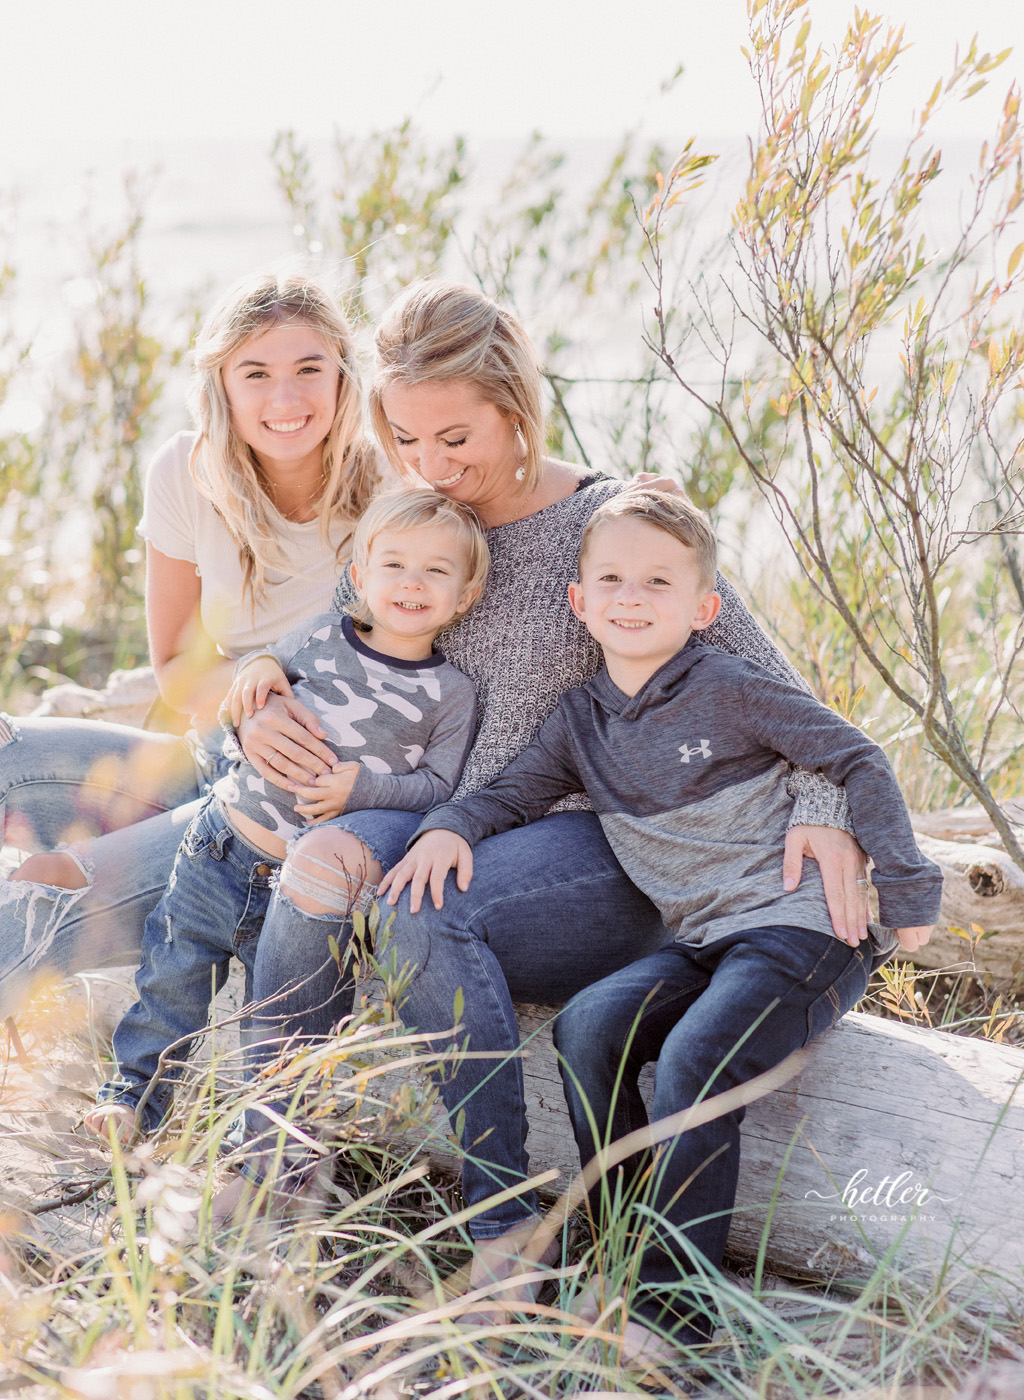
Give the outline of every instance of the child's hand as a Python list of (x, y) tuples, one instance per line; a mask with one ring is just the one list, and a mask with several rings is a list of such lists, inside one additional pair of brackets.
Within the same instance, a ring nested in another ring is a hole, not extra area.
[(274, 692), (289, 697), (293, 694), (292, 689), (282, 668), (272, 656), (260, 656), (249, 663), (235, 679), (223, 702), (222, 709), (230, 711), (233, 726), (237, 729), (243, 716), (251, 718), (255, 710), (265, 706), (269, 693)]
[(334, 764), (330, 773), (324, 773), (317, 777), (313, 785), (306, 787), (295, 784), (293, 791), (301, 800), (296, 803), (294, 810), (314, 824), (340, 815), (344, 810), (360, 768), (358, 761), (348, 761)]
[(896, 935), (900, 945), (906, 952), (912, 952), (928, 943), (935, 925), (930, 926), (918, 926), (899, 928), (895, 930)]
[(443, 908), (443, 886), (449, 870), (456, 868), (456, 884), (461, 891), (468, 889), (472, 876), (472, 848), (464, 838), (449, 830), (435, 829), (424, 834), (411, 849), (384, 877), (378, 888), (378, 895), (388, 892), (387, 905), (394, 906), (406, 884), (410, 885), (410, 912), (419, 912), (423, 895), (428, 884), (435, 909)]

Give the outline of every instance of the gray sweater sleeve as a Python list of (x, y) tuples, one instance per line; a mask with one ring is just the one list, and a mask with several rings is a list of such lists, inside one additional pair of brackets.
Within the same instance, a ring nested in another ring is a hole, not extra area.
[(748, 672), (741, 683), (745, 727), (752, 738), (794, 763), (821, 772), (833, 782), (844, 785), (852, 809), (854, 835), (874, 864), (872, 882), (878, 894), (880, 921), (889, 928), (932, 924), (938, 919), (943, 881), (938, 867), (918, 850), (904, 799), (887, 758), (877, 744), (814, 697), (772, 677), (758, 678)]
[[(719, 573), (715, 588), (723, 600), (717, 620), (701, 633), (701, 641), (728, 653), (753, 660), (769, 674), (810, 693), (807, 683), (785, 656), (770, 640), (751, 614), (733, 586)], [(823, 775), (797, 767), (787, 780), (787, 791), (795, 802), (790, 825), (821, 825), (854, 832), (850, 807), (845, 791)]]
[(345, 807), (346, 812), (367, 809), (394, 809), (415, 812), (425, 812), (450, 798), (456, 787), (475, 734), (477, 701), (474, 685), (454, 667), (446, 666), (443, 673), (443, 694), (429, 740), (415, 768), (408, 774), (378, 773), (361, 764), (351, 793)]
[(428, 830), (440, 828), (456, 832), (474, 845), (486, 837), (540, 819), (559, 798), (581, 789), (582, 781), (572, 758), (572, 745), (561, 704), (544, 723), (533, 741), (501, 774), (476, 793), (431, 811), (411, 838), (410, 845)]

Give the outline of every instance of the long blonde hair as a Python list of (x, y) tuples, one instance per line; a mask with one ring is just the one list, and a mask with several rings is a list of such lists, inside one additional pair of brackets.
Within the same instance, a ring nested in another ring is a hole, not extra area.
[(474, 388), (484, 402), (492, 403), (503, 415), (518, 422), (526, 445), (522, 491), (528, 494), (540, 485), (545, 443), (540, 371), (534, 347), (518, 319), (479, 291), (455, 282), (423, 280), (411, 284), (385, 311), (375, 332), (377, 364), (369, 395), (371, 421), (379, 443), (398, 473), (408, 478), (410, 472), (398, 453), (382, 402), (382, 395), (394, 384), (414, 385), (430, 381), (463, 382)]
[[(318, 283), (302, 275), (279, 276), (271, 273), (245, 279), (229, 290), (209, 314), (197, 337), (192, 356), (194, 376), (189, 400), (198, 435), (189, 462), (197, 491), (214, 505), (238, 546), (246, 590), (253, 602), (266, 593), (268, 569), (292, 571), (273, 524), (270, 500), (256, 456), (233, 423), (222, 378), (222, 367), (248, 341), (274, 327), (290, 323), (305, 326), (319, 335), (340, 375), (337, 411), (323, 447), (324, 485), (317, 508), (317, 520), (325, 539), (339, 516), (353, 523), (363, 512), (380, 480), (375, 451), (363, 432), (360, 379), (351, 330), (335, 301)], [(338, 544), (339, 559), (348, 546), (350, 531)]]

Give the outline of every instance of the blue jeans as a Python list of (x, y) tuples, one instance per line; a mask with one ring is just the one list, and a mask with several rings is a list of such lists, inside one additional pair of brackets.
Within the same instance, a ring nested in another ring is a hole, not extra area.
[(0, 879), (0, 1018), (15, 1013), (30, 993), (34, 980), (47, 975), (59, 977), (88, 967), (137, 961), (146, 916), (163, 893), (184, 831), (198, 807), (199, 775), (189, 747), (179, 738), (106, 723), (66, 719), (0, 719), (0, 821), (5, 843), (27, 849), (49, 849), (69, 840), (90, 881), (87, 888), (78, 890)]
[[(122, 1018), (112, 1041), (119, 1075), (100, 1090), (100, 1099), (137, 1105), (151, 1079), (160, 1075), (143, 1108), (143, 1129), (151, 1132), (165, 1116), (193, 1038), (206, 1024), (211, 995), (223, 985), (231, 956), (236, 955), (246, 969), (245, 1001), (258, 1007), (242, 1022), (246, 1078), (251, 1080), (287, 1046), (290, 1055), (328, 1036), (351, 1009), (353, 984), (346, 952), (351, 923), (331, 917), (304, 914), (274, 888), (280, 862), (258, 850), (231, 828), (216, 798), (208, 797), (185, 832), (167, 890), (146, 921), (141, 967), (135, 979), (140, 998)], [(246, 1150), (243, 1174), (260, 1181), (273, 1163), (280, 1129), (261, 1105), (248, 1108), (243, 1119)], [(277, 1169), (278, 1185), (285, 1190), (298, 1188), (314, 1162), (307, 1150), (286, 1140)], [(294, 1118), (297, 1107), (288, 1095), (268, 1105), (276, 1116)], [(177, 1048), (161, 1071), (160, 1056), (173, 1043)], [(336, 937), (342, 956), (335, 961), (327, 938)]]
[[(139, 998), (122, 1017), (112, 1040), (119, 1075), (100, 1089), (99, 1100), (124, 1103), (137, 1108), (150, 1082), (159, 1075), (142, 1108), (142, 1126), (147, 1132), (157, 1128), (170, 1106), (174, 1081), (179, 1079), (195, 1038), (207, 1022), (212, 995), (224, 985), (233, 953), (246, 967), (246, 1003), (250, 997), (258, 940), (270, 895), (271, 878), (280, 863), (256, 849), (230, 828), (215, 798), (205, 799), (184, 834), (165, 893), (145, 921), (141, 965), (135, 979)], [(166, 1066), (161, 1066), (161, 1055), (175, 1045)]]
[[(593, 813), (564, 812), (481, 842), (474, 850), (474, 876), (467, 892), (457, 890), (453, 876), (445, 884), (443, 909), (435, 912), (428, 898), (418, 915), (409, 914), (407, 893), (399, 899), (391, 946), (395, 962), (418, 968), (400, 1012), (406, 1025), (434, 1034), (433, 1047), (439, 1051), (454, 1049), (468, 1039), (468, 1050), (488, 1052), (494, 1058), (457, 1060), (445, 1073), (439, 1089), (453, 1124), (459, 1124), (464, 1155), (463, 1190), (467, 1204), (483, 1207), (468, 1227), (476, 1239), (491, 1239), (528, 1222), (538, 1209), (533, 1191), (524, 1191), (499, 1205), (483, 1205), (494, 1192), (521, 1184), (529, 1175), (523, 1078), (513, 1001), (562, 1003), (584, 988), (657, 949), (670, 938), (656, 909), (623, 874)], [(457, 1019), (462, 1029), (451, 1035)]]
[[(327, 943), (333, 935), (343, 953), (351, 934), (351, 924), (332, 915), (308, 913), (297, 907), (283, 890), (275, 886), (269, 899), (252, 974), (252, 997), (256, 1004), (268, 1002), (267, 1010), (254, 1017), (252, 1034), (246, 1048), (247, 1075), (253, 1075), (270, 1059), (275, 1058), (282, 1042), (300, 1036), (311, 1042), (330, 1036), (338, 1021), (352, 1010), (352, 980), (340, 976)], [(314, 1164), (309, 1154), (289, 1143), (283, 1144), (283, 1162), (274, 1162), (279, 1129), (257, 1108), (248, 1108), (244, 1116), (243, 1129), (248, 1155), (240, 1170), (252, 1180), (262, 1180), (273, 1168), (278, 1188), (297, 1190)], [(353, 832), (370, 850), (385, 870), (398, 861), (423, 815), (401, 811), (367, 810), (345, 814), (325, 824)], [(282, 1103), (274, 1106), (280, 1114), (295, 1117), (295, 1105)]]
[[(554, 1030), (566, 1096), (582, 1163), (587, 1163), (599, 1148), (647, 1125), (649, 1119), (636, 1084), (645, 1063), (656, 1062), (653, 1121), (663, 1119), (770, 1069), (832, 1025), (864, 995), (872, 963), (867, 944), (855, 949), (826, 934), (801, 928), (765, 927), (734, 934), (702, 949), (674, 943), (581, 992), (560, 1013)], [(641, 1321), (671, 1331), (683, 1342), (707, 1341), (713, 1327), (697, 1288), (688, 1293), (685, 1280), (699, 1270), (687, 1247), (713, 1268), (721, 1266), (736, 1192), (742, 1108), (670, 1140), (656, 1150), (654, 1175), (640, 1181), (652, 1163), (650, 1153), (630, 1158), (591, 1193), (594, 1219), (610, 1211), (620, 1223), (625, 1202), (636, 1197), (657, 1213), (660, 1222), (652, 1229), (649, 1211), (635, 1225), (644, 1242), (632, 1312)]]

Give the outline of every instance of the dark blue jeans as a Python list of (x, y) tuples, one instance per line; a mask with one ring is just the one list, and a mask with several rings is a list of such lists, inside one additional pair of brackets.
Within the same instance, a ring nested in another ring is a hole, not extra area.
[[(653, 1121), (663, 1119), (768, 1070), (831, 1026), (865, 994), (872, 959), (867, 943), (855, 949), (826, 934), (801, 928), (775, 926), (742, 931), (701, 949), (674, 943), (583, 990), (560, 1013), (554, 1030), (565, 1092), (582, 1163), (587, 1163), (599, 1148), (647, 1125), (648, 1115), (636, 1085), (639, 1072), (648, 1062), (656, 1062)], [(655, 1149), (653, 1173), (641, 1180), (652, 1164), (651, 1154), (635, 1155), (595, 1188), (590, 1199), (596, 1220), (635, 1197), (647, 1208), (635, 1221), (644, 1245), (632, 1311), (638, 1320), (672, 1332), (684, 1343), (706, 1340), (713, 1327), (697, 1289), (688, 1294), (685, 1281), (699, 1269), (687, 1247), (714, 1268), (721, 1266), (736, 1192), (742, 1109), (678, 1136)], [(652, 1228), (650, 1207), (659, 1220)]]
[[(626, 878), (592, 812), (564, 812), (483, 841), (474, 850), (474, 874), (467, 892), (457, 890), (453, 876), (445, 882), (443, 910), (435, 911), (428, 897), (417, 915), (409, 913), (407, 893), (398, 902), (391, 947), (396, 963), (417, 969), (400, 1012), (405, 1025), (434, 1035), (433, 1047), (442, 1051), (464, 1046), (489, 1058), (464, 1058), (445, 1068), (440, 1092), (464, 1149), (463, 1190), (467, 1204), (482, 1207), (468, 1225), (475, 1239), (491, 1239), (528, 1222), (538, 1210), (534, 1192), (524, 1190), (499, 1204), (485, 1204), (495, 1193), (523, 1182), (529, 1175), (526, 1110), (518, 1028), (512, 1001), (562, 1003), (585, 987), (659, 948), (670, 936), (653, 904)], [(453, 1039), (451, 1029), (458, 1020), (462, 1027)]]
[[(482, 842), (474, 851), (474, 875), (469, 890), (461, 893), (449, 877), (441, 912), (427, 901), (418, 915), (409, 914), (407, 895), (397, 904), (389, 953), (399, 968), (415, 969), (400, 1015), (408, 1027), (433, 1034), (432, 1048), (443, 1053), (467, 1044), (489, 1058), (462, 1058), (444, 1066), (441, 1094), (464, 1148), (463, 1189), (467, 1203), (481, 1208), (469, 1224), (476, 1239), (493, 1238), (529, 1221), (538, 1210), (534, 1193), (525, 1190), (498, 1205), (486, 1203), (496, 1193), (529, 1177), (526, 1112), (514, 1000), (560, 1004), (584, 987), (659, 947), (669, 936), (656, 909), (628, 879), (615, 859), (593, 812), (565, 812)], [(272, 900), (263, 929), (254, 995), (259, 999), (285, 986), (298, 1024), (302, 991), (321, 962), (324, 934), (338, 929), (322, 916), (304, 914), (278, 890)], [(360, 837), (387, 871), (396, 861), (422, 818), (406, 812), (367, 811), (345, 814), (334, 823)], [(317, 1030), (317, 1016), (311, 1011), (304, 1020), (309, 1033)]]

